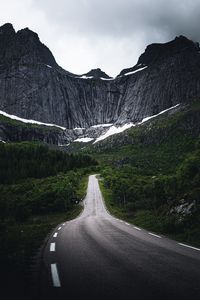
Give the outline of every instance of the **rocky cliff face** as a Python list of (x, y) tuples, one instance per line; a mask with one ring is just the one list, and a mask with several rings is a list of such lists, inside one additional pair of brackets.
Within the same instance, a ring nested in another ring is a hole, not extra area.
[(99, 69), (93, 70), (86, 74), (79, 76), (68, 72), (59, 67), (49, 49), (41, 43), (36, 33), (26, 28), (16, 33), (11, 24), (6, 24), (0, 28), (0, 110), (28, 119), (33, 119), (43, 122), (57, 124), (68, 128), (83, 127), (89, 127), (96, 124), (137, 122), (146, 117), (157, 113), (180, 102), (188, 102), (200, 96), (200, 60), (199, 45), (181, 36), (166, 44), (153, 44), (147, 47), (146, 51), (140, 57), (136, 66), (122, 71), (119, 76), (113, 79)]

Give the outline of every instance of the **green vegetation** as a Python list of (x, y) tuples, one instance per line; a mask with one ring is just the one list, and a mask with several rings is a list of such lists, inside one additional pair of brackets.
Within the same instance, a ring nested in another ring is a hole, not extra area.
[[(82, 209), (81, 206), (74, 206), (73, 208), (65, 212), (32, 216), (25, 222), (9, 222), (1, 224), (0, 237), (0, 244), (1, 242), (0, 253), (1, 271), (4, 276), (2, 283), (2, 289), (6, 291), (7, 299), (12, 299), (13, 295), (12, 294), (14, 290), (15, 295), (20, 295), (20, 299), (27, 299), (27, 293), (29, 293), (32, 286), (31, 270), (32, 264), (34, 268), (38, 261), (34, 257), (44, 241), (45, 237), (60, 223), (74, 218), (78, 216)], [(9, 289), (12, 282), (12, 290)], [(31, 299), (31, 294), (30, 294), (29, 299)], [(11, 293), (11, 297), (9, 298), (10, 293)]]
[(101, 187), (108, 207), (113, 214), (137, 225), (150, 230), (168, 235), (185, 242), (200, 246), (200, 183), (200, 138), (199, 140), (200, 126), (199, 117), (200, 107), (200, 103), (194, 103), (192, 106), (173, 115), (159, 117), (159, 118), (141, 126), (130, 129), (123, 135), (114, 136), (94, 149), (89, 149), (102, 165), (102, 178)]
[[(0, 203), (1, 210), (0, 215), (1, 220), (7, 220), (5, 219), (14, 220), (17, 222), (23, 222), (27, 220), (30, 216), (34, 215), (38, 215), (59, 212), (67, 211), (71, 209), (75, 203), (78, 203), (81, 199), (82, 194), (83, 196), (83, 188), (80, 189), (80, 183), (82, 187), (85, 182), (82, 182), (83, 171), (70, 171), (65, 174), (60, 174), (54, 177), (49, 177), (41, 179), (28, 179), (20, 183), (12, 185), (0, 185), (0, 192), (1, 196)], [(77, 190), (80, 190), (78, 193), (77, 194)]]
[(89, 156), (80, 154), (68, 154), (60, 151), (50, 150), (46, 146), (36, 143), (23, 142), (14, 144), (0, 144), (0, 151), (0, 246), (0, 258), (2, 271), (4, 274), (4, 285), (7, 289), (11, 281), (13, 288), (23, 296), (23, 292), (30, 288), (30, 269), (32, 258), (36, 254), (44, 239), (51, 230), (61, 222), (74, 218), (81, 212), (82, 208), (81, 201), (84, 197), (86, 193), (87, 182), (89, 173), (94, 171), (97, 165), (96, 161)]
[(56, 150), (49, 150), (48, 146), (43, 145), (38, 143), (22, 142), (23, 143), (16, 143), (0, 144), (0, 183), (4, 184), (8, 184), (17, 182), (23, 179), (32, 178), (42, 178), (55, 175), (59, 172), (67, 172), (70, 170), (74, 170), (77, 168), (86, 167), (92, 165), (96, 165), (96, 161), (89, 156), (80, 154), (68, 154), (64, 152)]
[(168, 235), (181, 241), (200, 246), (200, 142), (200, 103), (196, 102), (174, 114), (164, 115), (142, 125), (129, 129), (125, 133), (116, 135), (94, 145), (87, 145), (81, 150), (78, 144), (71, 148), (72, 153), (66, 153), (56, 150), (50, 150), (47, 146), (37, 143), (24, 142), (20, 143), (0, 144), (0, 251), (1, 263), (6, 279), (14, 282), (24, 290), (27, 286), (29, 270), (31, 259), (48, 233), (59, 223), (77, 216), (82, 208), (80, 204), (86, 193), (88, 175), (92, 173), (101, 173), (100, 185), (108, 208), (112, 214), (149, 230)]

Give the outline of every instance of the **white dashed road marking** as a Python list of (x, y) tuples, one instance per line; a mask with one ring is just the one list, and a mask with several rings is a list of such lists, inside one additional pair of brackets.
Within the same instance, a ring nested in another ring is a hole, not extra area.
[(200, 249), (195, 247), (190, 246), (182, 243), (178, 243), (179, 245), (189, 248), (199, 251), (200, 251)]
[(59, 230), (63, 227), (59, 227), (58, 230)]
[(50, 246), (50, 251), (53, 252), (55, 251), (55, 243), (51, 243)]
[(135, 229), (140, 231), (141, 229), (141, 228), (134, 226), (134, 230)]
[(125, 222), (126, 225), (131, 225), (129, 223)]
[(155, 234), (150, 232), (148, 232), (148, 234), (154, 236), (158, 238), (161, 238), (161, 236)]
[(53, 237), (57, 237), (58, 233), (56, 231), (53, 236)]
[(61, 287), (61, 285), (58, 273), (57, 266), (56, 264), (51, 264), (51, 272), (53, 284), (54, 287)]

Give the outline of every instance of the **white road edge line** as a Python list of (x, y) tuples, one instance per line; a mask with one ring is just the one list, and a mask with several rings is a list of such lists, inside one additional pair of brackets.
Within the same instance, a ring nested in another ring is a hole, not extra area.
[(148, 234), (154, 236), (158, 238), (161, 238), (161, 236), (155, 234), (150, 232), (148, 232)]
[(63, 227), (59, 227), (58, 230), (59, 230)]
[(195, 250), (200, 251), (200, 248), (193, 247), (186, 244), (180, 243), (178, 243), (179, 245), (190, 248)]
[(55, 251), (55, 243), (51, 243), (50, 246), (50, 251), (53, 252)]
[(55, 232), (53, 236), (53, 237), (57, 237), (58, 233), (59, 232)]
[(57, 266), (56, 264), (51, 264), (51, 272), (53, 284), (54, 287), (61, 287), (61, 285), (58, 273)]
[(141, 228), (134, 226), (134, 229), (141, 231)]
[(129, 223), (125, 222), (126, 225), (131, 225)]

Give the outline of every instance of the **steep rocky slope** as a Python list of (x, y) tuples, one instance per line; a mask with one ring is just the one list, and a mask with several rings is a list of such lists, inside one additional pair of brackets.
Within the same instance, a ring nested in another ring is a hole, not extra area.
[(178, 103), (191, 101), (200, 95), (200, 60), (199, 45), (181, 36), (166, 44), (153, 44), (147, 47), (145, 53), (141, 55), (136, 66), (122, 71), (119, 76), (113, 79), (98, 69), (83, 75), (75, 75), (68, 72), (59, 67), (49, 49), (41, 43), (36, 33), (26, 28), (16, 33), (11, 24), (6, 24), (0, 28), (0, 110), (26, 118), (61, 125), (68, 128), (83, 127), (88, 127), (96, 124), (137, 122), (148, 116), (155, 114)]
[(23, 119), (4, 113), (3, 115), (0, 110), (0, 142), (9, 142), (32, 141), (38, 141), (50, 144), (50, 145), (65, 146), (67, 147), (69, 144), (75, 141), (80, 142), (88, 142), (93, 141), (101, 135), (105, 133), (110, 126), (108, 125), (102, 125), (92, 126), (88, 128), (80, 128), (68, 129), (52, 124), (48, 124), (36, 122), (33, 120), (27, 120)]

